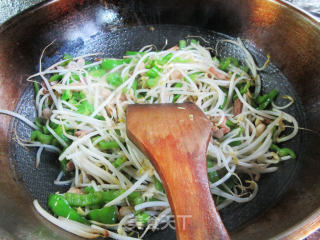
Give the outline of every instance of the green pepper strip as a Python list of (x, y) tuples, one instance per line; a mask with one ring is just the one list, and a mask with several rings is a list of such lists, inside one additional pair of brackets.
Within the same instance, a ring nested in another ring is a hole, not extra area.
[(117, 158), (113, 163), (112, 161), (112, 165), (117, 168), (121, 166), (126, 160), (123, 158)]
[(117, 210), (116, 206), (112, 206), (108, 207), (105, 207), (101, 209), (96, 209), (89, 212), (88, 217), (89, 219), (106, 224), (115, 224), (117, 220)]
[(151, 69), (154, 65), (155, 67), (155, 60), (151, 60), (148, 58), (146, 58), (144, 62), (145, 64), (145, 68), (147, 69)]
[(37, 137), (39, 141), (43, 144), (47, 144), (49, 145), (53, 139), (53, 136), (52, 135), (48, 135), (44, 134), (41, 133), (40, 135), (39, 133)]
[(157, 85), (158, 81), (159, 81), (159, 77), (157, 76), (155, 77), (150, 77), (146, 82), (146, 86), (150, 88), (151, 88)]
[(127, 196), (129, 197), (127, 197), (129, 202), (134, 205), (136, 205), (140, 204), (144, 202), (143, 198), (140, 192), (137, 192), (136, 191), (132, 192), (132, 193)]
[(180, 40), (179, 43), (179, 48), (182, 49), (186, 47), (187, 45), (187, 44), (186, 40)]
[[(238, 146), (243, 142), (239, 140), (236, 141), (232, 142), (229, 143), (229, 144), (231, 147)], [(240, 128), (239, 132), (235, 137), (235, 138), (240, 137), (241, 133), (242, 134), (244, 130), (243, 128)]]
[(38, 137), (38, 134), (42, 134), (39, 130), (35, 130), (31, 132), (30, 139), (32, 141), (36, 141)]
[(208, 178), (211, 183), (213, 183), (219, 180), (219, 177), (216, 171), (211, 171), (213, 172), (208, 172)]
[(158, 63), (156, 64), (162, 65), (166, 64), (173, 56), (173, 53), (169, 53), (155, 62)]
[(54, 129), (54, 132), (63, 140), (68, 144), (69, 144), (71, 140), (68, 138), (63, 134), (63, 130), (62, 125), (58, 125), (58, 127)]
[(77, 113), (88, 116), (93, 113), (94, 109), (94, 106), (91, 104), (86, 100), (84, 101), (83, 101), (79, 104), (78, 108)]
[(294, 151), (289, 148), (281, 148), (274, 144), (272, 144), (270, 148), (270, 149), (275, 151), (280, 157), (283, 157), (289, 155), (293, 158), (295, 159), (296, 157), (295, 153), (294, 152)]
[(248, 73), (249, 72), (249, 68), (246, 66), (242, 66), (242, 64), (239, 68), (245, 72)]
[(237, 124), (233, 123), (231, 120), (227, 119), (226, 122), (226, 126), (227, 126), (231, 129), (235, 129), (237, 126)]
[[(216, 171), (211, 171), (213, 172), (208, 172), (208, 178), (211, 183), (213, 183), (219, 180), (219, 177)], [(215, 166), (214, 165), (213, 162), (209, 159), (207, 159), (207, 168), (211, 168)]]
[(275, 137), (275, 133), (277, 132), (278, 128), (278, 126), (274, 126), (272, 130), (272, 139), (276, 138)]
[(294, 152), (294, 151), (289, 148), (282, 148), (278, 153), (280, 157), (286, 156), (289, 155), (293, 158), (295, 159), (296, 157), (295, 153)]
[(155, 177), (153, 177), (154, 182), (155, 186), (155, 188), (159, 191), (164, 192), (164, 188), (162, 183)]
[(98, 204), (102, 204), (113, 200), (126, 191), (124, 190), (109, 190), (111, 191), (99, 192), (95, 192), (86, 194), (66, 193), (64, 195), (65, 198), (70, 205), (70, 206), (75, 207), (83, 207)]
[(87, 194), (90, 193), (94, 193), (95, 191), (93, 187), (92, 186), (88, 186), (84, 188), (84, 192)]
[(50, 127), (54, 129), (58, 127), (59, 125), (51, 121), (50, 120), (49, 125)]
[(231, 63), (232, 64), (237, 67), (239, 66), (239, 62), (238, 59), (237, 59), (233, 57), (229, 57), (226, 59), (229, 59)]
[(99, 115), (95, 115), (94, 118), (98, 120), (104, 121), (105, 119), (103, 116)]
[(195, 39), (191, 39), (190, 43), (193, 43), (191, 44), (197, 45), (198, 43), (199, 42)]
[(219, 106), (219, 109), (223, 110), (226, 105), (227, 101), (227, 94), (224, 98), (223, 104)]
[(62, 172), (67, 172), (68, 170), (67, 169), (67, 165), (70, 160), (68, 160), (65, 158), (59, 162), (60, 164), (60, 168), (64, 171)]
[(117, 72), (111, 72), (113, 73), (109, 73), (107, 76), (107, 82), (112, 85), (116, 87), (120, 86), (124, 81), (124, 79), (122, 79), (121, 74)]
[[(72, 73), (71, 76), (72, 79), (76, 81), (79, 81), (80, 80), (80, 76), (76, 74)], [(85, 76), (84, 72), (82, 75), (83, 76)]]
[(66, 53), (63, 58), (65, 60), (67, 60), (63, 62), (59, 65), (61, 66), (65, 66), (74, 59), (72, 57), (70, 54)]
[(145, 224), (149, 221), (150, 217), (150, 216), (149, 214), (145, 212), (140, 212), (142, 213), (137, 213), (135, 216), (137, 220), (137, 222), (141, 222), (139, 223)]
[(278, 94), (278, 91), (274, 89), (274, 91), (273, 89), (270, 93), (269, 91), (268, 97), (262, 104), (261, 103), (257, 109), (260, 110), (262, 110), (266, 108), (273, 100)]
[(72, 98), (77, 102), (82, 100), (86, 98), (86, 94), (82, 91), (78, 92), (73, 92), (72, 94)]
[(155, 78), (159, 76), (159, 73), (161, 70), (159, 67), (155, 66), (153, 67), (144, 74), (150, 78)]
[(42, 128), (43, 124), (43, 120), (41, 118), (37, 117), (37, 119), (36, 117), (34, 122), (36, 126), (40, 129)]
[(263, 96), (258, 96), (256, 99), (256, 101), (259, 105), (265, 102), (268, 98), (268, 94), (264, 94)]
[[(174, 103), (178, 100), (181, 95), (182, 94), (175, 94), (173, 98), (173, 103)], [(182, 88), (182, 84), (183, 83), (179, 82), (175, 84), (174, 87), (180, 88), (181, 86)]]
[(102, 141), (98, 142), (98, 144), (97, 144), (100, 149), (103, 150), (107, 150), (117, 148), (119, 148), (119, 146), (117, 142), (116, 141), (112, 141), (100, 140)]
[(67, 89), (68, 90), (64, 90), (61, 96), (61, 100), (67, 101), (68, 100), (71, 98), (72, 98), (72, 92), (71, 91)]
[(57, 147), (61, 147), (61, 146), (58, 140), (54, 138), (53, 138), (51, 142), (51, 145), (53, 145)]
[(176, 57), (170, 61), (173, 63), (188, 63), (192, 61), (189, 59), (185, 59), (180, 57)]
[(141, 55), (145, 55), (146, 53), (146, 52), (132, 51), (126, 51), (125, 54), (127, 56), (139, 55), (137, 54)]
[(50, 134), (50, 133), (47, 127), (45, 126), (43, 126), (42, 129), (44, 134)]
[(229, 67), (231, 63), (231, 60), (228, 58), (222, 58), (220, 62), (219, 61), (219, 65), (218, 68), (223, 71), (228, 71)]
[(63, 77), (63, 75), (55, 74), (51, 76), (49, 80), (51, 82), (58, 81), (62, 79)]
[(101, 204), (102, 202), (102, 196), (101, 192), (93, 192), (95, 193), (82, 194), (70, 193), (66, 193), (64, 194), (65, 198), (69, 204), (73, 207), (82, 207), (91, 205), (96, 204)]
[(139, 80), (135, 79), (132, 84), (131, 88), (132, 88), (134, 93), (135, 93), (138, 87), (138, 81)]
[(116, 67), (117, 66), (128, 63), (132, 60), (130, 59), (103, 59), (101, 65), (104, 70), (108, 70), (107, 71), (112, 69)]
[[(187, 76), (193, 81), (195, 81), (196, 77), (202, 73), (200, 72), (196, 72), (194, 73), (193, 73)], [(189, 83), (189, 80), (185, 77), (184, 76), (184, 81), (188, 83)]]
[(219, 64), (218, 68), (224, 71), (228, 71), (230, 66), (230, 64), (232, 64), (237, 67), (239, 66), (239, 62), (236, 58), (230, 57), (226, 57), (228, 58), (222, 58), (220, 62), (219, 63)]
[(64, 217), (68, 219), (72, 220), (85, 224), (90, 225), (90, 222), (82, 216), (79, 214), (71, 207), (63, 196), (56, 194), (50, 194), (48, 201), (48, 205), (49, 207), (55, 215)]
[(39, 86), (38, 82), (33, 82), (34, 90), (35, 94), (34, 94), (36, 97), (39, 91)]
[(207, 168), (212, 168), (214, 165), (212, 161), (212, 159), (211, 161), (208, 157), (206, 160), (207, 164)]
[(99, 68), (100, 69), (96, 69), (89, 72), (89, 75), (93, 77), (97, 77), (99, 78), (103, 77), (106, 73), (106, 70)]
[(31, 141), (35, 141), (37, 140), (43, 144), (50, 144), (53, 139), (53, 136), (51, 135), (44, 134), (40, 131), (39, 130), (35, 130), (34, 132), (33, 130), (30, 137)]
[[(249, 89), (251, 84), (249, 83), (251, 82), (247, 82), (246, 84), (241, 86), (240, 90), (240, 94), (242, 95), (246, 93), (247, 93), (247, 92)], [(233, 96), (233, 100), (234, 102), (237, 98), (238, 100), (238, 95), (236, 94), (234, 94)]]

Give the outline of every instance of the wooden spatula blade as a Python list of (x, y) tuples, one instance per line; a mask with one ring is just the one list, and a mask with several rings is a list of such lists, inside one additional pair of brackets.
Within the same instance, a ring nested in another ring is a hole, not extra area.
[(155, 167), (163, 182), (174, 215), (178, 239), (183, 240), (200, 239), (229, 239), (228, 235), (217, 211), (214, 204), (209, 186), (206, 165), (206, 153), (209, 140), (211, 136), (212, 124), (195, 104), (188, 103), (182, 104), (128, 105), (126, 123), (128, 137), (147, 155)]

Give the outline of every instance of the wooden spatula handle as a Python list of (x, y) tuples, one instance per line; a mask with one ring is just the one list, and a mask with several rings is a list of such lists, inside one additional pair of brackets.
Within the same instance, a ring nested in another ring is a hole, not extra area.
[(206, 154), (208, 142), (210, 138), (212, 125), (200, 109), (195, 104), (185, 104), (137, 105), (129, 105), (127, 109), (127, 135), (149, 158), (155, 167), (162, 180), (173, 212), (175, 217), (175, 223), (178, 240), (200, 240), (219, 239), (224, 240), (229, 238), (228, 234), (224, 226), (216, 209), (209, 186), (206, 165)]

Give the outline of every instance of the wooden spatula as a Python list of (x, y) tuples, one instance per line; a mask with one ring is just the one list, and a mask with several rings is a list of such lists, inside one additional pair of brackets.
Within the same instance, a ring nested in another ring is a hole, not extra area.
[(211, 133), (212, 124), (198, 107), (191, 103), (185, 103), (183, 104), (163, 104), (129, 105), (127, 109), (126, 125), (127, 129), (127, 134), (129, 138), (151, 161), (162, 179), (175, 219), (176, 232), (178, 240), (206, 240), (217, 239), (221, 240), (230, 239), (224, 226), (216, 209), (209, 187), (206, 164), (206, 152)]

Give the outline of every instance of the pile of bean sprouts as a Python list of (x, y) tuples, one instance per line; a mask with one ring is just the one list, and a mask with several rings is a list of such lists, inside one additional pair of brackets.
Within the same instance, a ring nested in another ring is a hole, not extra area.
[[(258, 110), (251, 105), (251, 99), (260, 94), (261, 84), (259, 73), (265, 66), (259, 68), (239, 38), (237, 41), (227, 41), (238, 46), (246, 55), (244, 64), (249, 68), (249, 74), (233, 64), (226, 73), (219, 69), (219, 60), (213, 58), (208, 49), (197, 43), (192, 42), (184, 48), (174, 47), (167, 50), (155, 51), (153, 46), (145, 46), (139, 51), (143, 53), (123, 57), (131, 60), (112, 69), (104, 76), (94, 77), (89, 74), (88, 69), (101, 64), (101, 59), (87, 65), (84, 60), (94, 55), (88, 55), (73, 58), (66, 66), (60, 66), (65, 60), (56, 63), (43, 71), (40, 58), (40, 71), (27, 79), (34, 82), (40, 77), (42, 81), (42, 86), (36, 96), (37, 117), (47, 118), (45, 125), (50, 133), (54, 136), (63, 148), (38, 142), (24, 142), (23, 145), (39, 147), (36, 157), (37, 165), (39, 165), (43, 149), (59, 153), (59, 161), (66, 159), (74, 163), (74, 177), (66, 179), (62, 170), (53, 184), (60, 185), (71, 184), (71, 187), (81, 189), (91, 185), (96, 192), (113, 189), (126, 189), (124, 193), (104, 206), (130, 206), (126, 196), (135, 191), (141, 192), (145, 202), (134, 206), (117, 224), (110, 225), (94, 222), (89, 226), (61, 217), (56, 218), (44, 210), (35, 199), (34, 205), (38, 212), (49, 221), (74, 234), (88, 238), (108, 235), (115, 239), (138, 239), (127, 235), (131, 230), (127, 227), (135, 218), (134, 211), (144, 210), (156, 219), (152, 225), (137, 226), (145, 231), (138, 238), (143, 237), (147, 231), (156, 229), (166, 216), (172, 214), (165, 192), (155, 189), (154, 178), (161, 180), (149, 161), (126, 136), (125, 114), (127, 105), (135, 103), (175, 103), (194, 102), (216, 126), (221, 126), (227, 118), (238, 126), (218, 139), (213, 136), (209, 144), (207, 154), (209, 159), (214, 162), (213, 167), (208, 168), (208, 172), (217, 172), (220, 179), (209, 184), (215, 200), (220, 199), (216, 204), (218, 211), (234, 202), (243, 203), (251, 200), (257, 195), (260, 174), (275, 172), (278, 168), (277, 163), (290, 159), (290, 155), (282, 157), (270, 150), (271, 144), (291, 140), (298, 132), (298, 123), (294, 117), (282, 111), (283, 107), (279, 107), (272, 103), (272, 110)], [(85, 92), (86, 100), (94, 106), (94, 111), (89, 115), (77, 114), (77, 106), (60, 98), (64, 90)], [(146, 85), (146, 61), (160, 59), (172, 52), (172, 57), (163, 65), (157, 67), (161, 68), (157, 83), (151, 87)], [(116, 141), (120, 149), (109, 151), (102, 151), (96, 145), (100, 140)], [(118, 72), (125, 81), (116, 87), (107, 82), (106, 77), (110, 72)], [(63, 134), (71, 141), (69, 145), (53, 131), (49, 124), (50, 121), (63, 127)], [(235, 93), (242, 104), (242, 112), (234, 117), (232, 97)], [(252, 92), (241, 94), (237, 86), (250, 81)], [(17, 114), (3, 110), (1, 113), (10, 114), (23, 120), (33, 128), (38, 128), (32, 122)], [(120, 157), (127, 159), (120, 167), (116, 168), (111, 163)], [(54, 74), (64, 75), (62, 79), (52, 82), (48, 79)], [(71, 129), (81, 133), (78, 137), (69, 133), (64, 129)], [(80, 81), (68, 82), (74, 74), (79, 75)], [(279, 134), (290, 125), (289, 135)], [(228, 144), (235, 141), (242, 141), (239, 145), (233, 147)], [(136, 90), (131, 89), (135, 80), (139, 83)], [(96, 115), (102, 116), (104, 120), (96, 119)], [(158, 201), (147, 201), (153, 197)], [(181, 58), (186, 61), (174, 61)], [(274, 133), (275, 125), (278, 130)], [(232, 180), (233, 184), (226, 184)], [(263, 122), (267, 119), (268, 123)]]

